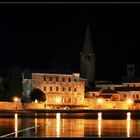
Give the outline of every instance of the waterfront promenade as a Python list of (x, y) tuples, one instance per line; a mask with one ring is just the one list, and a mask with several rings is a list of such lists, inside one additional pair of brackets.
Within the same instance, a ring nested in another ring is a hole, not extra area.
[(19, 116), (20, 117), (46, 117), (51, 118), (49, 117), (55, 118), (57, 113), (60, 113), (61, 115), (61, 117), (66, 118), (97, 118), (98, 113), (102, 113), (102, 117), (105, 119), (111, 119), (109, 118), (116, 119), (121, 119), (126, 118), (126, 114), (129, 112), (131, 113), (131, 117), (136, 119), (139, 118), (140, 118), (140, 110), (49, 110), (31, 109), (33, 110), (29, 109), (31, 110), (0, 110), (0, 117), (13, 117), (13, 114), (14, 116), (16, 112)]

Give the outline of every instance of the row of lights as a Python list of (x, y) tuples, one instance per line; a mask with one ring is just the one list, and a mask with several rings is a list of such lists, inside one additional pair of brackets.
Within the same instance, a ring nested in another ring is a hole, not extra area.
[[(134, 101), (130, 99), (128, 99), (126, 100), (128, 104), (130, 104), (134, 103)], [(102, 98), (98, 98), (97, 101), (98, 103), (102, 103), (103, 101), (103, 99)]]

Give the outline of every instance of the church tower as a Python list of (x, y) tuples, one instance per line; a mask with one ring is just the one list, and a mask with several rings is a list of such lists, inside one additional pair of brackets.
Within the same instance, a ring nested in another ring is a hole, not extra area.
[(93, 51), (93, 49), (91, 37), (90, 32), (90, 28), (89, 24), (88, 24), (85, 36), (84, 44), (83, 45), (83, 49), (81, 53), (80, 54), (80, 77), (87, 79), (86, 88), (86, 90), (93, 90), (95, 85), (95, 55)]

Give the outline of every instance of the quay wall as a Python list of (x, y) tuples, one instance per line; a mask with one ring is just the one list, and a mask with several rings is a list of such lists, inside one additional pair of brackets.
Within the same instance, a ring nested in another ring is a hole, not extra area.
[(21, 102), (16, 102), (18, 103), (12, 102), (0, 102), (0, 110), (23, 110), (23, 107)]

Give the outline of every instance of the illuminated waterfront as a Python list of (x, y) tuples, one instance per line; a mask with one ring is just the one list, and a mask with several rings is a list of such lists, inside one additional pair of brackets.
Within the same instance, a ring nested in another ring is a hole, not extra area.
[[(140, 137), (140, 119), (132, 119), (131, 117), (131, 113), (129, 112), (124, 114), (126, 118), (122, 119), (103, 119), (104, 114), (100, 112), (95, 114), (95, 118), (72, 118), (62, 117), (62, 113), (55, 113), (54, 112), (53, 117), (19, 117), (18, 113), (17, 115), (16, 113), (13, 118), (0, 118), (0, 129), (1, 127), (0, 136), (3, 137), (127, 137)], [(35, 114), (35, 116), (39, 115)]]

